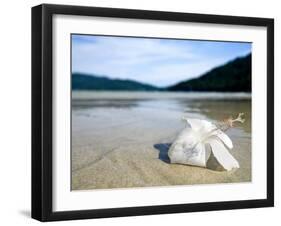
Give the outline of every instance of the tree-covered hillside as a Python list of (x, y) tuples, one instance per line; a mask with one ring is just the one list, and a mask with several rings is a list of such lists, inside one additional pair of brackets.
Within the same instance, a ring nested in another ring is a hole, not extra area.
[(72, 76), (72, 89), (75, 90), (107, 90), (116, 91), (120, 90), (129, 91), (149, 91), (158, 90), (158, 88), (154, 87), (154, 86), (130, 80), (115, 79), (111, 79), (106, 77), (102, 77), (94, 75), (89, 75), (77, 73), (73, 73)]
[(235, 92), (240, 91), (251, 92), (251, 54), (244, 57), (237, 58), (229, 62), (224, 65), (217, 67), (197, 78), (181, 82), (173, 86), (167, 87), (168, 90), (173, 91), (224, 91)]

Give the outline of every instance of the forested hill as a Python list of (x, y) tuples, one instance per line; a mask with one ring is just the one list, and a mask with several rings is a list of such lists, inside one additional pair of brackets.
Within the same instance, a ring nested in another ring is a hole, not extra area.
[(94, 75), (90, 75), (78, 73), (73, 73), (72, 76), (72, 89), (75, 90), (104, 90), (117, 91), (121, 90), (128, 91), (151, 91), (158, 90), (158, 88), (151, 85), (146, 84), (130, 80), (114, 79)]
[(247, 92), (251, 92), (251, 54), (244, 57), (237, 58), (221, 66), (217, 67), (202, 75), (197, 78), (189, 80), (184, 81), (171, 86), (167, 87), (167, 90), (172, 91), (218, 91), (227, 92), (225, 91), (234, 92), (243, 91)]

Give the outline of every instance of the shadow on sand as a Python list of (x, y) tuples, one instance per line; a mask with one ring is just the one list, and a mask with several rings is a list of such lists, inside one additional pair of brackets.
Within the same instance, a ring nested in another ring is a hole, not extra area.
[(169, 147), (171, 146), (171, 143), (161, 143), (157, 144), (154, 144), (154, 148), (158, 150), (159, 152), (158, 158), (161, 160), (166, 163), (170, 163), (170, 160), (168, 154)]

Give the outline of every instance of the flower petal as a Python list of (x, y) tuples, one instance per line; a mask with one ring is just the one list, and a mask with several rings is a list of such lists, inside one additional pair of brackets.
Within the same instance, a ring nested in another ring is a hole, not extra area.
[(216, 130), (212, 135), (216, 136), (230, 149), (234, 148), (233, 147), (232, 141), (231, 140), (228, 135), (224, 133), (224, 132), (220, 130)]
[(186, 120), (193, 130), (198, 131), (196, 130), (201, 130), (199, 129), (205, 125), (202, 124), (202, 120), (198, 119), (186, 119)]
[(212, 151), (215, 157), (218, 161), (223, 167), (225, 169), (229, 171), (230, 170), (234, 168), (239, 168), (239, 164), (237, 160), (232, 156), (226, 148), (221, 142), (221, 141), (215, 138), (209, 138), (207, 141), (210, 145), (212, 149)]
[(216, 128), (216, 126), (210, 122), (206, 121), (207, 120), (195, 119), (186, 119), (187, 121), (190, 125), (192, 129), (196, 131), (200, 131), (202, 134), (207, 133), (211, 131)]

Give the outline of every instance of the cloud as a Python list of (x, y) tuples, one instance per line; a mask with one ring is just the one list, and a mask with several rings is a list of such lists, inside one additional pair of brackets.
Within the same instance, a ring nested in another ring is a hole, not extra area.
[(247, 43), (219, 42), (163, 39), (138, 38), (103, 36), (77, 35), (72, 35), (72, 71), (92, 74), (105, 75), (109, 77), (116, 78), (131, 79), (160, 86), (165, 86), (200, 75), (214, 67), (238, 56), (251, 52), (251, 44)]

